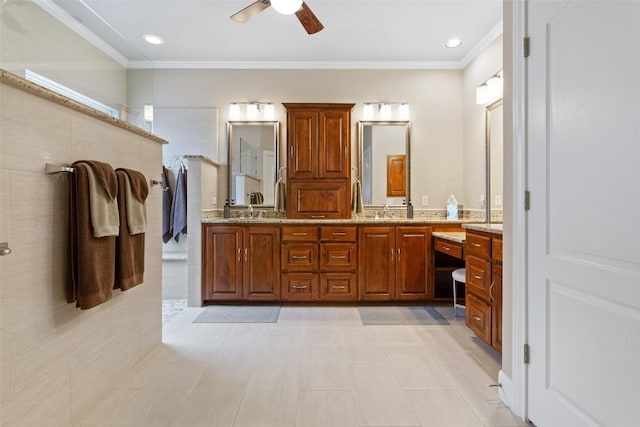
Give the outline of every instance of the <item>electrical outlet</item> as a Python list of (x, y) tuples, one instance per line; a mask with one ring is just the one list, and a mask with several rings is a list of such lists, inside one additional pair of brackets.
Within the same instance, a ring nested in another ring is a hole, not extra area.
[(422, 206), (428, 206), (429, 204), (429, 199), (428, 195), (422, 195)]
[(215, 195), (212, 199), (212, 205), (216, 206), (217, 204), (217, 198)]
[(495, 205), (498, 206), (502, 206), (502, 197), (501, 195), (497, 195), (496, 197), (495, 195)]

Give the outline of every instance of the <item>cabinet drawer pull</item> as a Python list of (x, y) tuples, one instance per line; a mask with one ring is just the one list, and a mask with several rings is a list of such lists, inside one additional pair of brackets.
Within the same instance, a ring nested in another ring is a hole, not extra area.
[(332, 235), (337, 236), (345, 236), (346, 234), (346, 232), (333, 232)]
[(481, 247), (481, 244), (475, 243), (471, 243), (472, 246), (477, 247)]
[(342, 285), (343, 286), (333, 285), (332, 284), (332, 288), (335, 289), (346, 289), (346, 286)]
[(445, 246), (442, 248), (446, 251), (450, 251), (451, 250), (450, 247)]
[(307, 236), (307, 233), (305, 232), (293, 232), (292, 235), (295, 236)]
[(481, 322), (482, 320), (481, 318), (476, 315), (472, 315), (472, 318), (478, 322)]
[(292, 288), (295, 289), (306, 289), (309, 287), (306, 285), (292, 285)]
[(299, 256), (295, 255), (291, 257), (294, 259), (307, 259), (307, 256)]
[(342, 255), (344, 256), (331, 256), (332, 259), (346, 259), (346, 255)]
[(482, 277), (477, 275), (473, 275), (474, 278), (478, 280), (482, 280)]
[(311, 215), (312, 218), (325, 218), (325, 215)]

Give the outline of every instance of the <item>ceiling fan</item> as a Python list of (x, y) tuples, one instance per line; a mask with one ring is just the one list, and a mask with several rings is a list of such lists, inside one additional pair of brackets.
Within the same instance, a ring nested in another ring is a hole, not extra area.
[(320, 31), (324, 28), (322, 24), (303, 0), (256, 0), (255, 2), (236, 13), (231, 16), (231, 20), (242, 23), (246, 22), (259, 13), (271, 6), (280, 13), (286, 15), (295, 14), (302, 25), (308, 34), (314, 34)]

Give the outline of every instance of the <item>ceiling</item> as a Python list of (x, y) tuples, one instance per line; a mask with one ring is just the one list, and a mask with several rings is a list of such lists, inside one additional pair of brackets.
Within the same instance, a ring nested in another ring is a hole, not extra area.
[[(95, 43), (128, 67), (181, 68), (462, 68), (502, 31), (502, 0), (305, 0), (324, 26), (324, 31), (309, 36), (294, 15), (280, 15), (271, 6), (246, 23), (236, 23), (229, 16), (250, 4), (254, 0), (34, 0)], [(147, 43), (140, 37), (148, 32), (162, 36), (166, 42), (158, 47)], [(444, 48), (445, 41), (453, 37), (463, 39), (463, 45), (455, 49)]]

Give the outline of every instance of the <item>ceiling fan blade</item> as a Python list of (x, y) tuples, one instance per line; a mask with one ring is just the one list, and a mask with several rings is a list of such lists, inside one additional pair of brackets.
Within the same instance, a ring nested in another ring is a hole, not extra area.
[(246, 22), (267, 8), (271, 5), (269, 0), (258, 0), (234, 14), (230, 17), (233, 21), (242, 23)]
[(324, 27), (318, 19), (305, 2), (303, 2), (301, 8), (295, 13), (303, 27), (304, 27), (308, 34), (314, 34), (322, 30)]

